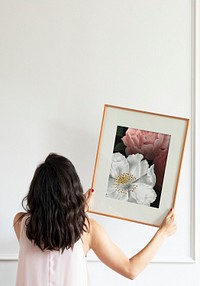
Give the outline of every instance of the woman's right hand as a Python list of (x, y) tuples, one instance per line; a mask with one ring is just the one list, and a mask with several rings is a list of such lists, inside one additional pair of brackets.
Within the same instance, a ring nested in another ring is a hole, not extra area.
[(172, 208), (164, 219), (160, 227), (159, 231), (160, 231), (167, 237), (171, 236), (172, 235), (176, 232), (177, 228), (176, 222), (175, 219), (174, 209)]
[(92, 188), (91, 188), (84, 194), (86, 202), (85, 211), (87, 212), (89, 210), (90, 204), (91, 201), (94, 193), (94, 189)]

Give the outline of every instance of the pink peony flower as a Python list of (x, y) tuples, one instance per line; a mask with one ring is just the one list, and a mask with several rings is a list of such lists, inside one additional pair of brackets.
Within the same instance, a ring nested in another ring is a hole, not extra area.
[(164, 149), (166, 150), (162, 150), (158, 156), (154, 159), (154, 169), (156, 177), (156, 181), (155, 190), (161, 191), (164, 177), (165, 170), (167, 158), (168, 153), (168, 149)]
[(125, 152), (127, 156), (133, 154), (141, 153), (147, 160), (153, 160), (161, 151), (162, 150), (167, 148), (168, 150), (169, 144), (170, 136), (165, 134), (155, 133), (156, 132), (145, 131), (137, 129), (128, 128), (124, 137), (122, 137), (122, 140), (126, 147)]

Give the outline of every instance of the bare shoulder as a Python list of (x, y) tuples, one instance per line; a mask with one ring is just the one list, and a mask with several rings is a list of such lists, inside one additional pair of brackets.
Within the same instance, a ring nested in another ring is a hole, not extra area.
[(101, 228), (101, 225), (95, 220), (89, 217), (88, 216), (88, 220), (86, 220), (86, 225), (88, 229), (88, 233), (91, 234), (96, 230), (99, 228)]
[(94, 228), (98, 227), (98, 225), (99, 225), (97, 221), (91, 218), (89, 218), (89, 222), (90, 224), (91, 230)]
[(21, 221), (21, 220), (24, 216), (26, 213), (24, 212), (20, 212), (18, 213), (14, 216), (13, 225), (14, 223), (14, 225), (20, 221)]
[(95, 252), (95, 249), (99, 248), (101, 244), (105, 244), (108, 240), (109, 242), (109, 238), (106, 231), (102, 225), (95, 220), (94, 219), (90, 219), (90, 248), (94, 250)]
[(94, 219), (90, 218), (89, 217), (87, 222), (86, 220), (86, 225), (88, 230), (83, 232), (82, 238), (83, 246), (85, 254), (86, 256), (88, 252), (92, 247), (93, 241), (95, 240), (95, 236), (98, 231), (97, 231), (100, 226)]
[(13, 226), (15, 231), (15, 233), (18, 239), (18, 241), (20, 236), (21, 222), (22, 218), (27, 214), (24, 212), (20, 212), (18, 213), (14, 216), (13, 222)]
[(105, 231), (103, 227), (95, 220), (94, 219), (90, 219), (90, 229), (92, 230), (90, 230), (92, 238), (94, 239), (97, 235), (98, 237), (100, 233), (104, 233)]
[(95, 236), (98, 236), (100, 232), (104, 232), (105, 231), (101, 225), (95, 220), (91, 218), (89, 218), (89, 232), (92, 240), (93, 238), (94, 240)]

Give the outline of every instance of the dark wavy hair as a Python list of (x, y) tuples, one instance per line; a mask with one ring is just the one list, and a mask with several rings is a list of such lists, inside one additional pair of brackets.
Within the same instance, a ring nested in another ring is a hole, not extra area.
[(73, 248), (74, 244), (80, 239), (84, 231), (88, 231), (89, 225), (89, 221), (85, 212), (85, 207), (86, 203), (81, 183), (75, 168), (71, 162), (66, 158), (57, 154), (51, 153), (42, 164), (38, 166), (31, 182), (28, 194), (23, 200), (22, 204), (28, 215), (26, 222), (26, 234), (29, 240), (30, 240), (42, 250), (60, 250), (64, 251), (64, 249)]

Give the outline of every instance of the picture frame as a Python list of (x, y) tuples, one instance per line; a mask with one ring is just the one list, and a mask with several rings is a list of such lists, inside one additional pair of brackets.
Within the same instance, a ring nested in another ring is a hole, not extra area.
[(189, 123), (189, 119), (127, 108), (105, 104), (104, 107), (100, 132), (92, 181), (92, 187), (95, 191), (89, 212), (101, 215), (144, 224), (159, 227), (170, 208), (174, 208), (184, 150)]

